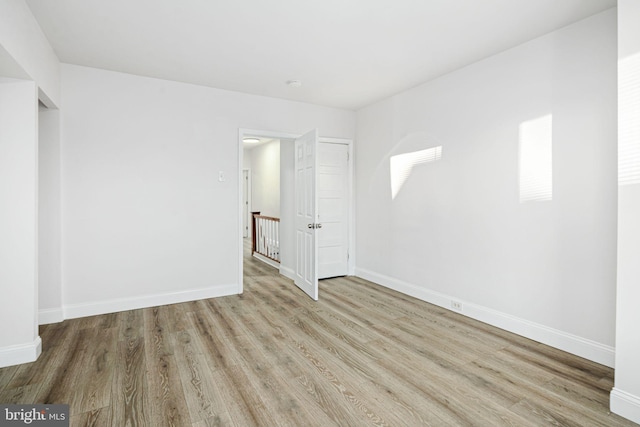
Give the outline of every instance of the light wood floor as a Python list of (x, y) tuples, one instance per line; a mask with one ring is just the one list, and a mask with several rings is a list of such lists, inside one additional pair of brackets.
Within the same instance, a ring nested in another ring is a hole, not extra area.
[(432, 426), (631, 426), (636, 425), (608, 412), (609, 393), (613, 385), (613, 370), (525, 339), (356, 278), (331, 279), (320, 284), (320, 302), (313, 302), (272, 268), (250, 258), (245, 261), (245, 293), (241, 295), (77, 319), (42, 327), (43, 353), (35, 363), (0, 369), (0, 403), (67, 403), (71, 405), (72, 425), (118, 426), (254, 426), (358, 426), (363, 425)]

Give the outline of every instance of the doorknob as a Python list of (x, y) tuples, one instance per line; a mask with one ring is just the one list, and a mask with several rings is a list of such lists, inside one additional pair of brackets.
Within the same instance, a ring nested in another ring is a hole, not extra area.
[(316, 224), (316, 228), (320, 229), (321, 227), (322, 229), (322, 225), (323, 224), (320, 223)]
[(309, 224), (307, 225), (309, 229), (310, 229), (314, 228), (314, 224)]

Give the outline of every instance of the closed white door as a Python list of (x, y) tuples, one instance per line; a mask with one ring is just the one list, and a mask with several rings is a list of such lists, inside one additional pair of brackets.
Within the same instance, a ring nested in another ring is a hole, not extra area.
[(318, 149), (318, 171), (317, 175), (318, 211), (319, 221), (322, 225), (317, 234), (318, 244), (318, 279), (348, 275), (348, 237), (349, 233), (348, 224), (348, 184), (348, 145), (344, 144), (328, 143), (320, 142)]
[(317, 167), (318, 132), (316, 129), (295, 140), (295, 159), (294, 163), (295, 175), (295, 208), (296, 242), (295, 284), (312, 298), (318, 300), (318, 287), (317, 242), (316, 235), (319, 225), (317, 210), (316, 175)]

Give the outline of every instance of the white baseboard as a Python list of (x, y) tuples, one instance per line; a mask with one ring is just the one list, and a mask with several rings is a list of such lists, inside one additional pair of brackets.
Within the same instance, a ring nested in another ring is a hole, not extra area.
[(258, 253), (254, 253), (253, 256), (254, 257), (259, 260), (277, 269), (279, 269), (281, 264), (268, 258)]
[(290, 279), (291, 280), (295, 281), (295, 271), (292, 269), (281, 265), (279, 269), (279, 273), (284, 276)]
[(184, 302), (225, 296), (238, 294), (239, 288), (237, 284), (213, 287), (160, 294), (129, 298), (125, 298), (69, 305), (64, 305), (64, 318), (69, 319), (130, 310)]
[(61, 308), (40, 309), (38, 315), (38, 322), (40, 325), (56, 323), (62, 322), (64, 320), (64, 316), (63, 309)]
[(614, 387), (610, 395), (610, 408), (612, 412), (617, 414), (634, 422), (640, 424), (640, 397), (631, 394)]
[(0, 348), (0, 368), (15, 365), (32, 362), (36, 360), (39, 356), (41, 354), (42, 348), (41, 338), (38, 336), (32, 343), (26, 344), (16, 345)]
[[(615, 351), (613, 347), (558, 330), (485, 307), (463, 301), (453, 297), (365, 269), (357, 268), (356, 275), (362, 278), (416, 298), (508, 331), (576, 355), (609, 367), (614, 367), (615, 359)], [(460, 302), (463, 306), (461, 311), (452, 310), (452, 301)]]

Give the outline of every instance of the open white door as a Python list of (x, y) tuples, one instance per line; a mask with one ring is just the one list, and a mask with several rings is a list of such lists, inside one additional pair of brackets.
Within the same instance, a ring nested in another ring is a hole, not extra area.
[(318, 243), (316, 237), (316, 229), (322, 226), (318, 223), (317, 206), (316, 175), (317, 165), (318, 130), (316, 129), (295, 140), (295, 201), (296, 251), (295, 284), (312, 298), (318, 301), (318, 270), (317, 263)]

